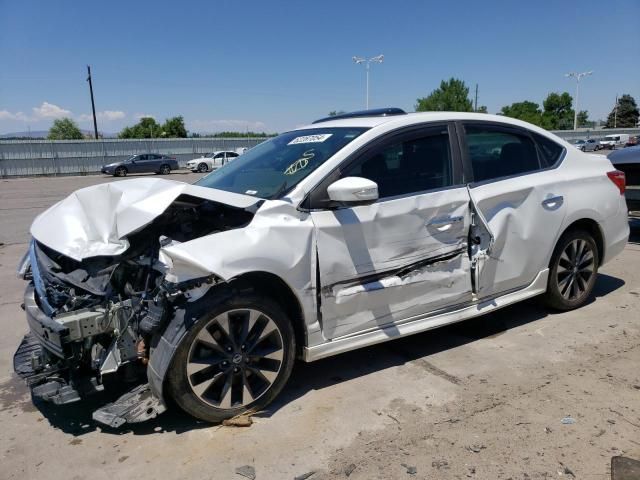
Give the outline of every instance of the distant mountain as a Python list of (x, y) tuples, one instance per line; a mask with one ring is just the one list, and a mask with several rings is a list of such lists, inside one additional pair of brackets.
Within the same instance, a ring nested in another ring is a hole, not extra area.
[[(6, 139), (13, 138), (26, 139), (30, 138), (35, 139), (46, 139), (48, 134), (48, 130), (42, 130), (40, 131), (34, 130), (30, 131), (14, 132), (4, 134), (0, 134), (0, 139)], [(102, 133), (103, 138), (117, 138), (117, 133)], [(93, 137), (93, 130), (81, 130), (84, 135), (88, 137)]]

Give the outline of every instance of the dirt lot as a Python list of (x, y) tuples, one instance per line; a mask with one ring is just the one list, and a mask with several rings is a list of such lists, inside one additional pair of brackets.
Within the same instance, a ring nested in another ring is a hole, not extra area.
[[(13, 273), (27, 243), (28, 227), (35, 215), (76, 188), (113, 179), (96, 176), (0, 180), (0, 345), (0, 478), (139, 479), (154, 478), (243, 479), (236, 469), (257, 479), (293, 479), (314, 471), (311, 480), (330, 478), (369, 479), (530, 479), (557, 478), (608, 479), (611, 456), (624, 455), (640, 460), (640, 222), (634, 221), (632, 237), (623, 254), (602, 269), (592, 303), (577, 311), (557, 315), (530, 301), (475, 320), (309, 364), (298, 364), (283, 397), (248, 428), (218, 427), (200, 423), (173, 409), (154, 421), (118, 431), (102, 430), (91, 421), (91, 405), (77, 404), (65, 407), (34, 406), (26, 388), (12, 373), (12, 354), (27, 327), (19, 306), (24, 285)], [(194, 181), (196, 174), (173, 175), (175, 179)]]

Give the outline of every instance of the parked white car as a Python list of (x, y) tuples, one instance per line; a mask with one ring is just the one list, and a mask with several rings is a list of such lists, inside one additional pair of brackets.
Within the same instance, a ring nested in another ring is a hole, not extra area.
[(552, 309), (567, 310), (583, 306), (590, 297), (599, 267), (623, 251), (629, 232), (624, 194), (625, 178), (604, 156), (585, 154), (559, 138), (531, 124), (501, 116), (455, 112), (406, 114), (395, 108), (334, 117), (272, 138), (192, 185), (160, 178), (133, 179), (83, 188), (38, 216), (31, 228), (33, 241), (18, 274), (28, 281), (24, 304), (30, 331), (16, 353), (14, 368), (31, 386), (34, 397), (63, 404), (80, 399), (87, 390), (103, 389), (103, 378), (143, 370), (145, 382), (117, 401), (93, 412), (96, 420), (111, 426), (146, 420), (165, 410), (168, 397), (193, 416), (213, 422), (266, 407), (284, 388), (296, 359), (307, 362), (472, 318), (540, 294)]
[(233, 151), (214, 151), (216, 152), (205, 153), (201, 157), (190, 160), (186, 163), (187, 168), (195, 172), (199, 172), (204, 173), (220, 167), (238, 157), (241, 154)]

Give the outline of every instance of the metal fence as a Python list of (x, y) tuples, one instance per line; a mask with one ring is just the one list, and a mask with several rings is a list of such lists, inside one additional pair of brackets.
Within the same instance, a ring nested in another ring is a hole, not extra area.
[(598, 139), (602, 139), (604, 136), (614, 134), (628, 134), (631, 136), (635, 136), (640, 135), (640, 128), (620, 128), (616, 129), (578, 129), (577, 131), (571, 130), (564, 130), (552, 131), (552, 133), (568, 141), (573, 140), (580, 140), (578, 139), (586, 140), (591, 138)]
[(190, 138), (188, 139), (158, 139), (126, 140), (120, 139), (56, 141), (38, 140), (8, 140), (0, 141), (0, 177), (50, 175), (89, 174), (99, 172), (103, 165), (128, 158), (130, 155), (149, 152), (175, 156), (180, 166), (184, 166), (187, 161), (204, 153), (220, 150), (230, 150), (235, 151), (241, 148), (250, 148), (262, 142), (265, 138)]
[[(130, 155), (149, 152), (175, 156), (182, 167), (187, 161), (208, 152), (219, 150), (236, 150), (240, 148), (250, 148), (262, 142), (265, 138), (191, 138), (187, 139), (152, 139), (132, 140), (116, 139), (53, 141), (41, 140), (0, 140), (0, 177), (48, 175), (90, 174), (99, 172), (102, 166), (109, 163), (126, 159)], [(598, 139), (610, 134), (624, 133), (632, 135), (640, 135), (640, 128), (633, 129), (617, 129), (595, 130), (581, 129), (577, 131), (568, 130), (551, 132), (567, 140), (594, 138)]]

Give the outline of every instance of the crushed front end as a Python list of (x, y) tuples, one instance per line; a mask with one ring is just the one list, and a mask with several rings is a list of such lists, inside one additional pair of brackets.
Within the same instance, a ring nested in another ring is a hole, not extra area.
[(147, 367), (155, 344), (177, 308), (184, 302), (194, 301), (220, 280), (214, 274), (204, 274), (183, 283), (171, 283), (170, 270), (161, 255), (162, 248), (218, 232), (241, 227), (249, 223), (254, 214), (243, 209), (188, 195), (178, 195), (172, 203), (149, 222), (121, 238), (126, 247), (116, 254), (90, 255), (80, 259), (61, 253), (35, 238), (31, 242), (27, 253), (18, 268), (18, 276), (28, 281), (23, 306), (30, 331), (23, 339), (14, 356), (14, 371), (29, 384), (34, 398), (60, 405), (76, 402), (91, 394), (105, 390), (125, 392), (118, 400), (95, 411), (93, 419), (112, 427), (144, 421), (155, 417), (166, 409), (161, 397), (147, 383)]

